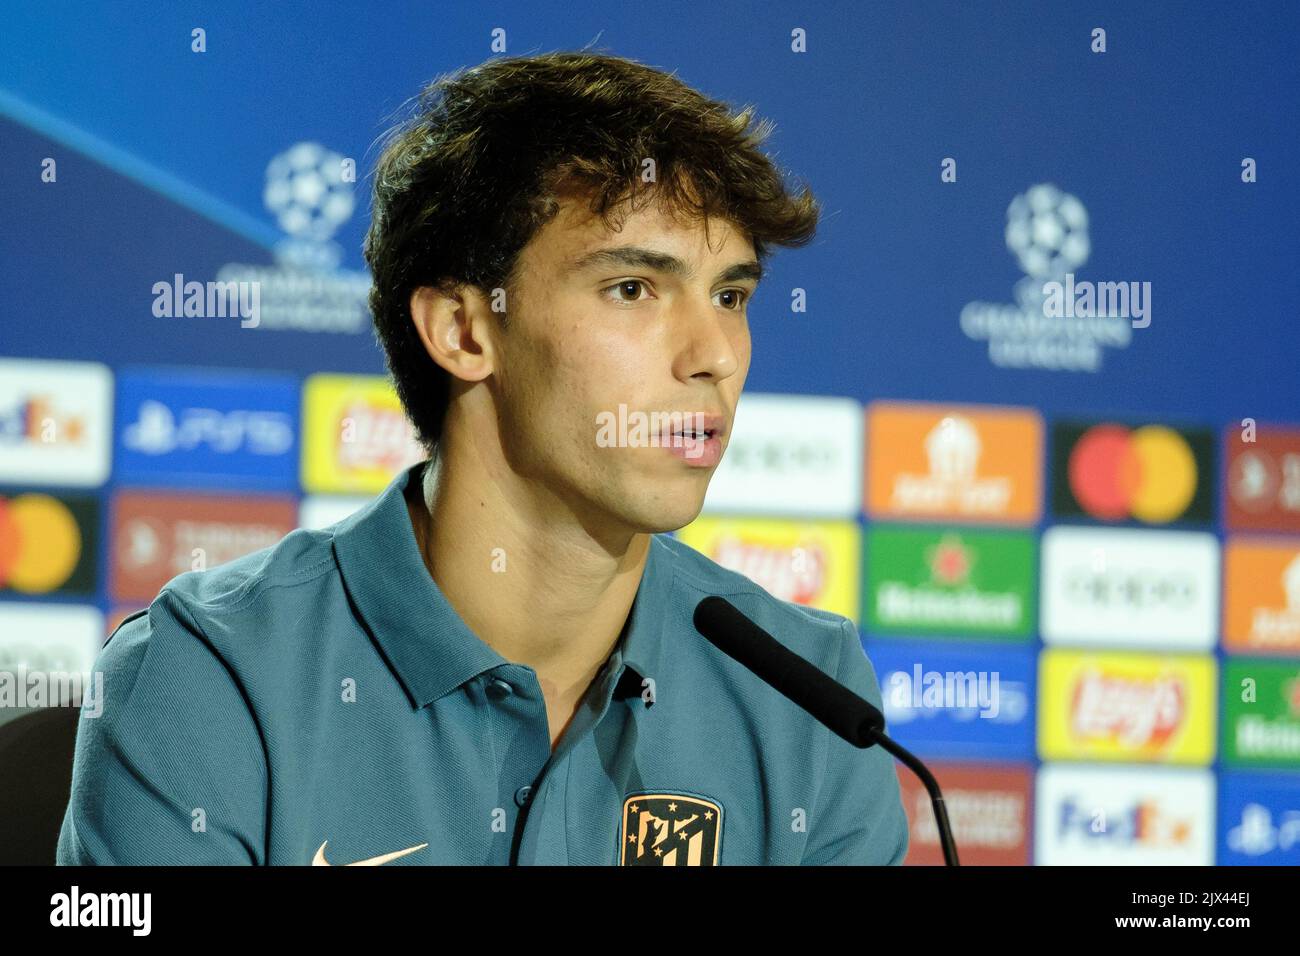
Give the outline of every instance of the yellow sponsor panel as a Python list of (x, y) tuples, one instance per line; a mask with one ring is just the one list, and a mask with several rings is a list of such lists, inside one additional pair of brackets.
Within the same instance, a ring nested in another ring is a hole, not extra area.
[(1042, 760), (1095, 760), (1153, 762), (1206, 765), (1213, 760), (1215, 743), (1216, 683), (1214, 658), (1207, 655), (1164, 655), (1105, 653), (1050, 649), (1039, 655), (1039, 754)]
[(389, 380), (383, 376), (353, 376), (320, 374), (309, 377), (304, 384), (302, 481), (305, 491), (319, 493), (379, 493), (401, 469), (424, 458)]
[(859, 618), (860, 528), (854, 521), (801, 521), (761, 518), (724, 518), (703, 516), (676, 533), (676, 537), (724, 567), (749, 577), (777, 598), (843, 615), (857, 623)]

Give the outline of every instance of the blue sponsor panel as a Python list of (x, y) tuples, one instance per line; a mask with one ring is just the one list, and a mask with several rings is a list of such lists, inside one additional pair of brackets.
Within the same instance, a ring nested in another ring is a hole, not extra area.
[(1217, 863), (1221, 865), (1300, 865), (1300, 774), (1280, 772), (1242, 773), (1225, 771), (1220, 775)]
[(122, 483), (248, 490), (297, 490), (301, 385), (296, 375), (259, 372), (137, 367), (124, 369), (119, 375), (115, 424), (116, 480)]
[(919, 755), (954, 760), (1034, 761), (1036, 650), (989, 644), (976, 645), (910, 641), (902, 642), (869, 640), (865, 646), (879, 680), (889, 732), (901, 744)]

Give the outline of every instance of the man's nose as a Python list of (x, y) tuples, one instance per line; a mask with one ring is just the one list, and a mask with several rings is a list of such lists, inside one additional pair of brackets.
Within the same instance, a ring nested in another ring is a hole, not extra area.
[[(696, 305), (684, 310), (678, 321), (678, 331), (674, 337), (682, 346), (675, 357), (677, 378), (686, 381), (702, 375), (719, 382), (733, 375), (739, 367), (737, 344), (733, 339), (735, 332), (728, 328), (728, 319), (717, 314), (717, 309), (710, 300), (703, 306)], [(743, 329), (743, 320), (733, 320), (738, 328)]]

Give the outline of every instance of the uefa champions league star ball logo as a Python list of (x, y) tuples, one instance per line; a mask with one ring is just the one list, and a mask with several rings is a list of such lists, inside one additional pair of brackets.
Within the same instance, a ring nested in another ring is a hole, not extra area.
[(339, 227), (351, 217), (355, 205), (352, 183), (344, 178), (348, 163), (343, 156), (314, 142), (300, 142), (285, 152), (274, 157), (267, 167), (264, 200), (267, 207), (276, 217), (281, 228), (291, 236), (323, 242), (330, 240)]
[(1021, 268), (1029, 276), (1039, 280), (1064, 276), (1086, 262), (1090, 252), (1087, 212), (1080, 200), (1051, 184), (1037, 184), (1014, 198), (1008, 208), (1005, 235), (1007, 247), (1017, 258)]
[[(1023, 274), (1012, 286), (1013, 302), (970, 301), (962, 309), (959, 320), (962, 331), (969, 339), (987, 342), (989, 361), (1000, 368), (1029, 368), (1096, 373), (1100, 371), (1105, 348), (1125, 348), (1130, 344), (1133, 327), (1144, 327), (1128, 317), (1104, 309), (1096, 313), (1072, 312), (1066, 320), (1051, 314), (1049, 292), (1052, 286), (1066, 280), (1067, 288), (1074, 288), (1074, 272), (1088, 260), (1091, 250), (1088, 213), (1081, 200), (1050, 183), (1038, 183), (1015, 196), (1006, 210), (1005, 246), (1014, 255)], [(1073, 296), (1062, 289), (1061, 300)]]
[(260, 292), (259, 329), (361, 334), (370, 326), (367, 298), (371, 282), (368, 272), (342, 268), (343, 250), (332, 238), (354, 212), (355, 161), (314, 142), (303, 141), (274, 156), (266, 168), (263, 201), (286, 235), (274, 245), (274, 263), (227, 263), (218, 270), (218, 282), (248, 282)]

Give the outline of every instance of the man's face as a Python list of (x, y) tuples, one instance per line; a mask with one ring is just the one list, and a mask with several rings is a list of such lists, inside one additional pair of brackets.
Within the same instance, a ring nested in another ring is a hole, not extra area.
[[(502, 446), (515, 472), (545, 484), (579, 514), (603, 527), (653, 533), (678, 529), (697, 517), (718, 458), (725, 448), (752, 354), (746, 309), (758, 279), (753, 243), (728, 221), (709, 220), (707, 242), (704, 221), (676, 221), (652, 204), (623, 218), (619, 231), (610, 230), (579, 201), (565, 200), (559, 212), (521, 252), (515, 298), (507, 303), (508, 327), (497, 338), (496, 378)], [(673, 427), (696, 425), (695, 413), (721, 417), (721, 432), (701, 446), (657, 436), (651, 446), (649, 437), (663, 421), (651, 413), (688, 413), (672, 421)], [(644, 440), (636, 444), (636, 417), (644, 416)], [(620, 435), (619, 419), (627, 421), (626, 435)]]

